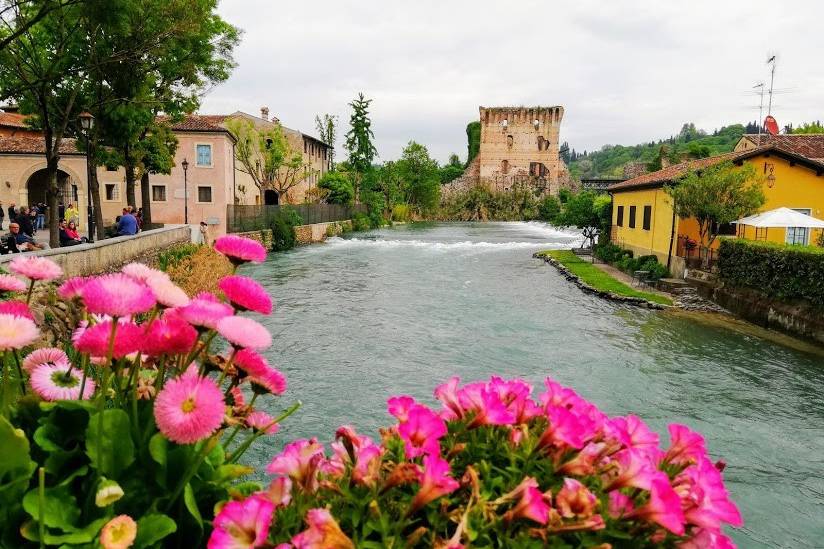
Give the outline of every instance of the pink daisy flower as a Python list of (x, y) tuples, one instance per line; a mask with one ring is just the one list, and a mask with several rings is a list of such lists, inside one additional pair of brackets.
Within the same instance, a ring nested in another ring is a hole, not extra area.
[(240, 310), (246, 310), (260, 313), (268, 315), (272, 312), (272, 300), (263, 287), (257, 282), (251, 278), (245, 276), (235, 275), (223, 277), (219, 282), (218, 285), (221, 290), (231, 302), (235, 304)]
[(32, 319), (21, 316), (5, 313), (0, 315), (0, 351), (4, 351), (22, 348), (34, 342), (40, 335), (39, 331)]
[(37, 349), (26, 356), (22, 363), (22, 368), (29, 373), (37, 366), (43, 364), (52, 364), (64, 366), (67, 369), (69, 365), (69, 359), (65, 352), (60, 349), (52, 347), (45, 347)]
[(262, 244), (253, 240), (235, 235), (226, 235), (217, 239), (214, 246), (215, 250), (224, 255), (235, 265), (251, 262), (262, 263), (266, 258), (266, 251)]
[(31, 280), (41, 280), (48, 281), (58, 278), (63, 275), (63, 271), (61, 267), (51, 260), (42, 257), (32, 256), (19, 256), (10, 262), (9, 269), (16, 274), (27, 277)]
[(78, 276), (76, 277), (72, 277), (63, 282), (57, 290), (57, 293), (60, 298), (67, 301), (72, 299), (82, 297), (81, 291), (89, 279), (88, 277), (82, 277)]
[(21, 292), (27, 290), (27, 284), (21, 280), (13, 276), (6, 274), (0, 274), (0, 291), (9, 292)]
[[(80, 327), (75, 333), (82, 330), (78, 337), (74, 338), (75, 347), (77, 351), (97, 357), (107, 357), (108, 353), (112, 327), (112, 320), (106, 320), (98, 324), (84, 328)], [(130, 321), (119, 322), (115, 331), (113, 358), (118, 359), (138, 351), (143, 340), (144, 331), (141, 327)]]
[(121, 270), (123, 273), (140, 282), (145, 282), (150, 277), (158, 275), (166, 275), (161, 271), (150, 267), (141, 263), (133, 262), (124, 266)]
[(34, 320), (34, 317), (29, 307), (25, 302), (18, 300), (12, 300), (0, 302), (0, 314), (9, 314)]
[(241, 501), (231, 501), (225, 504), (214, 520), (213, 524), (214, 528), (207, 544), (207, 549), (235, 549), (260, 547), (266, 544), (267, 539), (275, 507), (274, 503), (262, 495), (255, 494)]
[(270, 366), (266, 359), (256, 352), (250, 349), (243, 349), (234, 354), (233, 364), (247, 374), (254, 388), (258, 392), (267, 392), (278, 395), (282, 394), (286, 389), (287, 384), (284, 375), (276, 369)]
[[(35, 392), (46, 401), (71, 400), (77, 400), (80, 396), (82, 381), (82, 373), (74, 368), (68, 373), (68, 365), (60, 363), (56, 364), (43, 363), (35, 367), (31, 372), (30, 384)], [(83, 399), (89, 399), (94, 392), (95, 385), (91, 378), (87, 378), (83, 387)]]
[(82, 290), (82, 297), (88, 311), (92, 313), (105, 314), (114, 317), (124, 317), (148, 311), (154, 306), (156, 301), (154, 296), (148, 287), (121, 273), (115, 273), (100, 276), (89, 279)]
[(150, 276), (145, 279), (145, 283), (150, 288), (158, 303), (166, 307), (183, 307), (189, 304), (190, 300), (188, 296), (182, 289), (172, 282), (170, 278), (164, 273)]
[(219, 301), (213, 294), (206, 292), (201, 292), (192, 299), (189, 304), (176, 310), (186, 321), (195, 326), (211, 329), (215, 329), (219, 320), (234, 314), (233, 309), (228, 305)]
[(219, 320), (217, 324), (217, 332), (235, 347), (246, 347), (254, 349), (262, 349), (270, 346), (272, 341), (270, 333), (260, 324), (256, 321), (248, 318), (235, 316), (228, 316)]
[(273, 423), (275, 418), (264, 412), (259, 411), (255, 411), (246, 418), (246, 424), (254, 430), (263, 432), (270, 435), (277, 433), (279, 429), (279, 424)]
[(145, 337), (141, 345), (141, 350), (148, 355), (157, 356), (164, 354), (170, 355), (183, 354), (191, 351), (197, 339), (197, 331), (177, 314), (163, 315), (163, 318), (153, 320), (146, 328)]
[(155, 400), (154, 415), (159, 429), (166, 438), (178, 444), (190, 444), (211, 436), (223, 423), (225, 408), (222, 392), (216, 383), (209, 378), (202, 378), (198, 376), (196, 368), (191, 368), (182, 375), (167, 382)]
[(135, 540), (137, 532), (137, 524), (129, 515), (121, 515), (112, 519), (103, 526), (100, 536), (100, 545), (105, 549), (126, 549), (132, 546)]

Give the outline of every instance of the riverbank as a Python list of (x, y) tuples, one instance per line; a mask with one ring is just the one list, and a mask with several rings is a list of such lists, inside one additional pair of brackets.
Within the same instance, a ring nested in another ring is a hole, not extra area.
[(533, 256), (542, 259), (556, 267), (569, 280), (573, 282), (587, 292), (596, 293), (602, 297), (613, 300), (651, 308), (662, 308), (673, 304), (672, 299), (659, 293), (645, 292), (637, 290), (618, 280), (603, 270), (575, 255), (571, 250), (548, 250), (537, 253)]

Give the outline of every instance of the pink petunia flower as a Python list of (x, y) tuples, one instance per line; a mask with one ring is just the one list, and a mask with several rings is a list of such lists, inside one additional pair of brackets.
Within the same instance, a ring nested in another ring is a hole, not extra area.
[(304, 490), (312, 492), (317, 488), (317, 469), (324, 457), (324, 450), (322, 445), (318, 443), (316, 437), (309, 440), (299, 439), (286, 445), (281, 453), (275, 456), (267, 467), (267, 473), (286, 475), (294, 482)]
[(548, 405), (546, 411), (548, 425), (538, 441), (537, 448), (544, 448), (549, 447), (582, 449), (593, 433), (591, 428), (586, 419), (563, 407)]
[(159, 304), (165, 307), (184, 307), (190, 303), (190, 299), (186, 293), (170, 279), (166, 273), (158, 273), (160, 274), (150, 276), (145, 279), (145, 283), (149, 288)]
[(262, 263), (266, 258), (266, 251), (262, 244), (256, 241), (246, 238), (234, 235), (226, 235), (217, 239), (214, 246), (214, 249), (228, 258), (233, 264), (238, 265), (248, 262)]
[(569, 478), (565, 478), (561, 489), (556, 496), (555, 501), (555, 505), (562, 517), (567, 518), (587, 518), (593, 515), (597, 506), (597, 498), (587, 487), (577, 480)]
[(84, 385), (81, 372), (75, 369), (68, 371), (68, 365), (60, 363), (56, 364), (43, 363), (34, 367), (31, 373), (30, 383), (34, 391), (42, 398), (47, 401), (70, 400), (76, 400), (80, 397), (81, 385), (83, 385), (83, 399), (89, 399), (94, 392), (95, 384), (91, 378), (86, 378)]
[[(112, 320), (106, 320), (92, 326), (86, 327), (79, 327), (76, 331), (77, 337), (72, 337), (77, 351), (88, 354), (94, 357), (108, 357), (112, 328)], [(144, 329), (130, 321), (119, 321), (116, 326), (112, 358), (119, 359), (138, 351), (143, 340), (144, 334)]]
[(502, 498), (518, 498), (516, 505), (505, 514), (505, 519), (509, 521), (521, 518), (528, 519), (543, 525), (547, 524), (551, 507), (551, 495), (547, 492), (546, 494), (540, 491), (537, 481), (531, 477), (525, 477), (516, 488)]
[(291, 479), (287, 477), (276, 477), (270, 484), (266, 491), (265, 495), (276, 507), (281, 506), (288, 506), (291, 501), (292, 485)]
[(678, 536), (683, 535), (685, 531), (685, 518), (678, 495), (672, 487), (665, 475), (652, 481), (649, 502), (631, 511), (624, 516), (628, 518), (638, 518), (657, 523)]
[(693, 532), (691, 536), (688, 540), (681, 542), (675, 546), (679, 549), (737, 549), (736, 544), (729, 538), (719, 531), (705, 528), (700, 528)]
[(57, 289), (57, 294), (62, 300), (69, 301), (69, 300), (82, 297), (82, 290), (89, 278), (77, 276), (76, 277), (72, 277), (63, 282)]
[(523, 424), (542, 414), (543, 410), (530, 397), (532, 390), (532, 386), (528, 383), (520, 379), (506, 380), (493, 375), (488, 384), (488, 390), (494, 392), (507, 409), (514, 417), (514, 424)]
[(569, 460), (558, 467), (557, 472), (564, 475), (581, 476), (587, 476), (595, 474), (597, 466), (604, 455), (607, 445), (602, 442), (596, 443), (590, 442)]
[(650, 490), (653, 481), (664, 473), (655, 468), (643, 451), (633, 448), (627, 448), (614, 454), (603, 478), (607, 490), (613, 490), (625, 487), (632, 487)]
[(112, 519), (103, 526), (100, 536), (100, 544), (103, 549), (126, 549), (132, 546), (136, 537), (138, 525), (129, 515), (121, 515)]
[(405, 422), (408, 418), (409, 411), (416, 403), (413, 397), (403, 395), (391, 397), (387, 401), (387, 407), (388, 413), (394, 416), (400, 422)]
[(633, 499), (617, 490), (614, 490), (609, 492), (608, 513), (613, 519), (619, 519), (634, 509)]
[(168, 381), (155, 399), (154, 416), (159, 430), (168, 439), (178, 444), (190, 444), (211, 436), (223, 423), (225, 408), (222, 391), (212, 379), (199, 376), (195, 367), (191, 367), (179, 377)]
[(188, 323), (176, 314), (165, 314), (162, 318), (152, 320), (145, 329), (145, 337), (141, 343), (141, 350), (151, 356), (184, 354), (191, 351), (198, 337), (197, 331)]
[(306, 518), (308, 529), (298, 534), (292, 538), (291, 542), (295, 549), (354, 549), (355, 547), (351, 539), (345, 535), (331, 514), (327, 509), (318, 508), (309, 510)]
[(279, 424), (273, 423), (275, 418), (261, 411), (255, 411), (248, 415), (246, 419), (246, 424), (251, 428), (256, 431), (264, 432), (265, 434), (270, 435), (276, 434), (279, 430)]
[(698, 464), (689, 466), (674, 479), (674, 488), (681, 498), (685, 516), (687, 522), (708, 529), (719, 530), (724, 522), (736, 527), (740, 527), (744, 524), (741, 515), (735, 503), (730, 500), (720, 472), (707, 458), (699, 460)]
[(235, 549), (260, 547), (266, 544), (275, 506), (272, 502), (262, 495), (254, 494), (241, 501), (231, 501), (225, 504), (221, 510), (215, 517), (213, 524), (214, 528), (207, 543), (207, 549)]
[(656, 462), (660, 459), (662, 453), (659, 448), (659, 435), (653, 431), (639, 418), (633, 415), (628, 415), (624, 417), (618, 417), (612, 418), (605, 423), (605, 430), (608, 438), (625, 447), (630, 447), (640, 450), (645, 453)]
[(38, 280), (49, 281), (60, 277), (64, 274), (62, 268), (53, 261), (46, 258), (34, 256), (20, 256), (11, 261), (9, 268), (13, 273), (29, 278), (31, 280)]
[(410, 514), (414, 512), (436, 499), (452, 492), (459, 488), (459, 483), (449, 476), (450, 469), (449, 463), (437, 455), (433, 454), (429, 454), (423, 457), (423, 471), (419, 472), (419, 478), (420, 488), (412, 500), (410, 507)]
[(223, 278), (219, 281), (218, 286), (228, 299), (240, 310), (257, 312), (267, 315), (272, 312), (272, 300), (264, 288), (257, 282), (249, 277), (238, 275), (231, 275)]
[(457, 394), (460, 404), (463, 410), (474, 413), (474, 417), (469, 424), (469, 429), (483, 425), (509, 425), (515, 423), (515, 415), (509, 411), (497, 392), (489, 388), (485, 382), (469, 383), (459, 390)]
[(341, 426), (336, 432), (336, 437), (341, 443), (333, 443), (336, 454), (332, 461), (337, 460), (341, 474), (345, 469), (346, 462), (352, 464), (352, 479), (355, 483), (371, 487), (377, 480), (380, 472), (381, 458), (384, 452), (383, 448), (375, 443), (369, 436), (359, 436), (351, 426)]
[(258, 353), (250, 349), (242, 349), (234, 353), (233, 364), (242, 370), (248, 377), (253, 386), (254, 391), (266, 393), (266, 392), (278, 395), (285, 393), (287, 385), (286, 379), (281, 372), (269, 365), (268, 361)]
[(702, 459), (707, 457), (707, 453), (703, 436), (689, 429), (687, 426), (673, 423), (667, 426), (671, 437), (671, 445), (663, 458), (667, 462), (679, 465), (686, 465), (697, 463)]
[(210, 329), (216, 329), (218, 321), (234, 314), (233, 309), (228, 305), (219, 301), (213, 294), (206, 292), (201, 292), (192, 299), (189, 304), (176, 310), (186, 321), (195, 326)]
[(452, 376), (447, 382), (437, 386), (434, 392), (434, 397), (441, 401), (445, 408), (451, 412), (451, 418), (459, 419), (464, 417), (464, 410), (461, 405), (458, 396), (458, 392), (460, 380), (459, 376)]
[(23, 348), (37, 340), (40, 335), (39, 330), (32, 319), (12, 314), (5, 313), (0, 315), (0, 351), (4, 351)]
[(439, 439), (447, 434), (447, 428), (443, 419), (435, 412), (423, 405), (415, 404), (409, 411), (407, 420), (399, 424), (398, 433), (404, 442), (407, 458), (411, 459), (424, 454), (440, 455), (440, 446)]
[(69, 362), (68, 357), (64, 351), (60, 349), (52, 347), (43, 347), (33, 351), (25, 357), (22, 363), (23, 370), (30, 373), (35, 367), (44, 364), (55, 364), (62, 365), (68, 368)]
[(21, 292), (26, 291), (27, 287), (26, 283), (19, 279), (13, 276), (6, 274), (0, 274), (0, 291), (5, 292)]
[(34, 321), (34, 317), (32, 312), (28, 305), (24, 302), (19, 300), (9, 300), (0, 302), (0, 314), (8, 314), (23, 317)]
[(256, 349), (262, 349), (270, 346), (272, 341), (271, 336), (267, 329), (256, 321), (248, 318), (235, 316), (228, 316), (218, 320), (216, 328), (219, 334), (236, 347), (242, 347)]
[(144, 284), (138, 282), (128, 276), (121, 273), (113, 273), (92, 278), (88, 280), (81, 290), (82, 298), (87, 310), (91, 313), (103, 314), (115, 317), (126, 317), (147, 311), (155, 305), (156, 300), (150, 289)]

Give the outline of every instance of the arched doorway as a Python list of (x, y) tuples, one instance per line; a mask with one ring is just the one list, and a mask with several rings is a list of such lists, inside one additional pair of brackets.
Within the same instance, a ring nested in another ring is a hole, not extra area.
[(264, 205), (279, 205), (279, 195), (277, 191), (270, 189), (266, 189), (264, 192)]
[[(46, 168), (36, 171), (28, 178), (26, 186), (27, 187), (28, 205), (43, 203), (48, 204), (48, 181)], [(71, 204), (79, 207), (78, 192), (77, 182), (74, 181), (69, 174), (59, 169), (57, 174), (58, 190), (58, 203), (62, 202), (65, 207)]]

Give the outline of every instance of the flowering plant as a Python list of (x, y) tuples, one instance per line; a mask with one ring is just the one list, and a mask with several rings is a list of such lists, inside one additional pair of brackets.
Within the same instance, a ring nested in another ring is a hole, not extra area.
[(723, 462), (711, 463), (702, 437), (681, 424), (669, 425), (671, 443), (665, 450), (659, 446), (659, 436), (635, 416), (610, 417), (571, 390), (548, 378), (536, 402), (528, 382), (495, 378), (462, 386), (456, 377), (434, 390), (443, 407), (438, 412), (405, 395), (388, 399), (388, 410), (398, 423), (381, 431), (381, 440), (377, 442), (347, 426), (337, 429), (330, 456), (316, 439), (294, 441), (272, 460), (266, 471), (276, 475), (269, 489), (225, 505), (215, 520), (211, 547), (239, 547), (240, 533), (249, 541), (243, 547), (275, 546), (284, 548), (423, 547), (456, 548), (467, 547), (636, 547), (727, 548), (735, 546), (722, 532), (723, 523), (741, 527), (742, 520), (722, 481)]
[[(247, 311), (268, 315), (272, 310), (271, 298), (256, 281), (236, 273), (219, 281), (220, 296), (204, 293), (190, 298), (162, 272), (137, 263), (125, 266), (120, 273), (66, 279), (56, 290), (57, 297), (74, 308), (82, 320), (62, 347), (40, 346), (40, 330), (30, 307), (36, 283), (54, 281), (63, 275), (60, 267), (46, 258), (21, 256), (10, 262), (10, 274), (0, 275), (0, 358), (2, 362), (0, 391), (0, 547), (46, 546), (114, 548), (203, 545), (210, 534), (214, 506), (227, 499), (241, 497), (260, 489), (256, 483), (243, 481), (254, 469), (241, 463), (242, 456), (255, 441), (277, 432), (280, 422), (298, 408), (295, 404), (274, 418), (257, 408), (259, 404), (286, 391), (286, 379), (257, 352), (271, 345), (271, 334), (255, 320), (238, 314)], [(215, 247), (235, 266), (265, 259), (266, 252), (260, 244), (231, 235), (218, 240)]]

